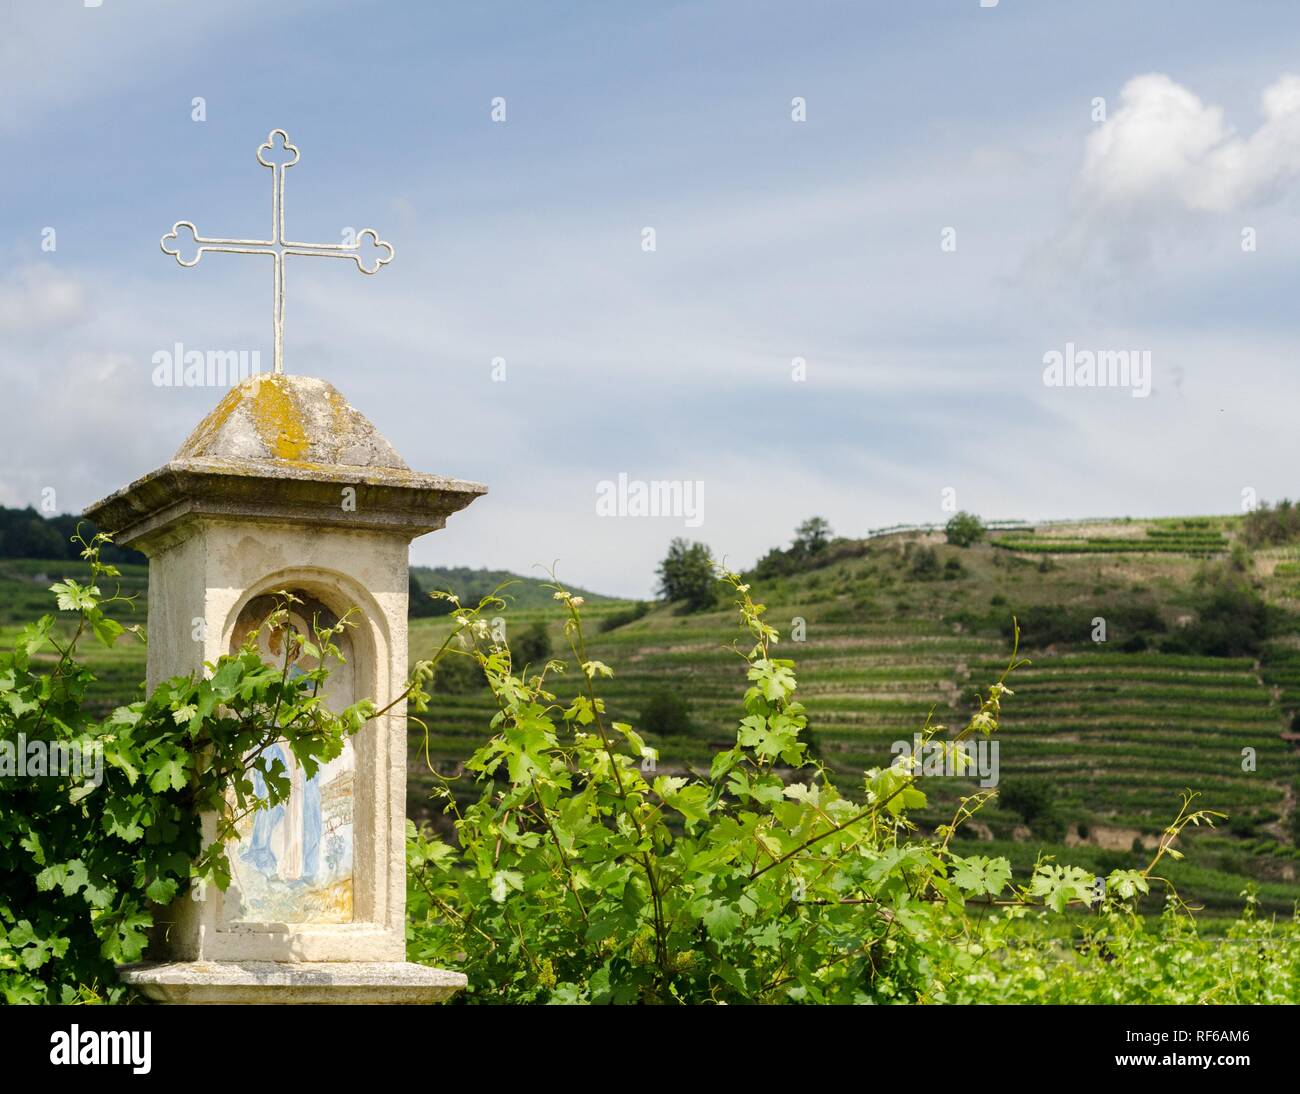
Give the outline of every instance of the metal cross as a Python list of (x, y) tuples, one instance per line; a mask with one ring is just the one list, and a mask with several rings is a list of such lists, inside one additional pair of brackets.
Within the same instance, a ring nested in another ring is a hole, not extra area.
[[(180, 265), (190, 267), (197, 265), (205, 251), (245, 254), (270, 255), (274, 258), (274, 372), (283, 373), (283, 325), (285, 305), (285, 255), (347, 258), (354, 260), (361, 272), (372, 275), (393, 259), (395, 252), (391, 244), (381, 240), (374, 229), (366, 228), (356, 234), (353, 243), (333, 244), (318, 244), (289, 241), (284, 238), (284, 171), (298, 162), (300, 150), (291, 143), (285, 130), (274, 129), (255, 154), (260, 165), (273, 169), (273, 238), (268, 240), (219, 239), (199, 236), (195, 225), (188, 221), (179, 221), (159, 242), (164, 253), (175, 257)], [(183, 258), (180, 237), (183, 229), (197, 246), (192, 260)], [(376, 252), (368, 262), (362, 255), (364, 237), (371, 239), (370, 249)]]

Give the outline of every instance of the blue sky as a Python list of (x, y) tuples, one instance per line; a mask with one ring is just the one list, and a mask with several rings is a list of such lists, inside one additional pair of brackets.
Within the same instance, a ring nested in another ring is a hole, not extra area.
[[(344, 227), (375, 226), (398, 256), (373, 279), (336, 262), (290, 264), (285, 367), (329, 379), (385, 433), (414, 468), (487, 482), (492, 493), (412, 549), (416, 562), (532, 569), (558, 560), (560, 576), (602, 591), (645, 596), (669, 539), (686, 533), (743, 566), (817, 512), (845, 535), (900, 521), (944, 520), (943, 491), (989, 518), (1235, 512), (1247, 487), (1266, 499), (1297, 494), (1295, 309), (1300, 171), (1300, 10), (1289, 4), (1035, 3), (575, 4), (311, 3), (0, 0), (0, 376), (0, 503), (29, 504), (53, 486), (61, 509), (73, 510), (166, 461), (220, 392), (154, 387), (151, 355), (169, 346), (270, 351), (270, 280), (264, 262), (215, 254), (186, 271), (158, 252), (158, 237), (183, 217), (210, 234), (260, 236), (269, 222), (269, 176), (252, 157), (271, 127), (285, 127), (303, 154), (288, 178), (288, 229), (295, 238), (336, 241)], [(1043, 354), (1066, 346), (1150, 351), (1153, 393), (1044, 386)], [(618, 477), (704, 481), (705, 520), (596, 516), (596, 484)], [(57, 251), (41, 251), (43, 228), (57, 229)], [(791, 382), (794, 357), (807, 360), (807, 381)], [(490, 119), (496, 96), (506, 98), (507, 122)], [(195, 96), (205, 98), (207, 121), (190, 120)], [(807, 121), (791, 121), (794, 97), (806, 100)], [(655, 228), (656, 251), (641, 249), (643, 227)], [(506, 358), (506, 382), (491, 380), (496, 357)]]

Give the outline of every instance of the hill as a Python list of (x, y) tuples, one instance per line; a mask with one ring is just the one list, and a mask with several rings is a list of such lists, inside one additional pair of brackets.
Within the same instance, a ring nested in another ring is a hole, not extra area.
[[(909, 741), (930, 715), (944, 725), (962, 724), (973, 708), (973, 692), (995, 680), (1009, 657), (1012, 616), (1023, 621), (1022, 651), (1034, 663), (1014, 673), (999, 735), (999, 796), (968, 829), (985, 841), (984, 853), (1001, 853), (1026, 866), (1042, 851), (1076, 864), (1107, 869), (1148, 856), (1186, 787), (1203, 793), (1198, 804), (1230, 814), (1226, 827), (1194, 835), (1195, 850), (1168, 870), (1181, 889), (1214, 910), (1238, 907), (1244, 879), (1256, 884), (1264, 907), (1288, 912), (1299, 895), (1295, 797), (1300, 784), (1300, 756), (1285, 735), (1300, 703), (1300, 654), (1295, 651), (1300, 546), (1247, 550), (1236, 517), (1181, 520), (1127, 520), (1017, 527), (967, 549), (948, 546), (941, 533), (919, 530), (832, 543), (793, 573), (756, 580), (754, 591), (785, 638), (779, 654), (796, 659), (814, 741), (822, 760), (847, 788), (860, 781), (861, 769), (889, 762), (894, 742)], [(631, 721), (660, 749), (660, 771), (698, 767), (733, 738), (745, 684), (728, 645), (738, 637), (732, 613), (724, 609), (683, 616), (663, 606), (605, 633), (592, 621), (589, 653), (616, 670), (602, 687), (611, 719)], [(481, 735), (492, 705), (485, 691), (446, 695), (430, 721), (430, 754), (451, 773)], [(1237, 573), (1277, 618), (1273, 637), (1234, 633), (1207, 607)], [(957, 778), (934, 782), (923, 824), (944, 824), (976, 782)], [(671, 695), (690, 706), (690, 729), (666, 737), (641, 717)], [(447, 624), (422, 621), (412, 634), (411, 650), (425, 652)], [(551, 606), (518, 619), (548, 618), (557, 657), (564, 648), (557, 614)], [(1255, 652), (1237, 652), (1236, 639), (1260, 643)], [(424, 758), (412, 755), (413, 791)]]
[[(465, 603), (476, 603), (504, 584), (510, 583), (501, 595), (518, 609), (540, 608), (553, 602), (552, 580), (548, 577), (526, 577), (507, 571), (482, 568), (413, 566), (410, 572), (425, 593), (437, 589), (454, 593)], [(612, 598), (574, 588), (574, 592), (594, 603), (611, 600)]]

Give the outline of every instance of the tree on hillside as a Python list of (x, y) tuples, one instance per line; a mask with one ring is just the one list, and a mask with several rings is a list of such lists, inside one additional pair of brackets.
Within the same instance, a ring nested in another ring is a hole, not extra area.
[(431, 615), (432, 601), (427, 597), (413, 572), (408, 571), (408, 618), (418, 618)]
[(945, 530), (948, 543), (960, 547), (967, 547), (979, 541), (984, 537), (986, 529), (981, 519), (975, 514), (962, 511), (955, 514), (946, 524)]
[(659, 737), (683, 736), (692, 732), (691, 709), (689, 702), (674, 690), (661, 689), (652, 694), (643, 707), (640, 717), (640, 729)]
[(423, 588), (413, 571), (408, 571), (408, 618), (423, 618), (443, 616), (451, 613), (453, 607), (450, 601), (432, 598)]
[(12, 510), (5, 521), (0, 522), (0, 549), (5, 557), (61, 560), (73, 557), (67, 539), (31, 508), (23, 511)]
[(813, 555), (821, 551), (829, 544), (832, 534), (831, 526), (824, 518), (815, 516), (804, 521), (797, 527), (792, 547), (795, 552), (804, 555)]
[(1247, 577), (1235, 572), (1228, 563), (1205, 567), (1194, 580), (1198, 590), (1195, 603), (1197, 619), (1193, 625), (1178, 629), (1162, 642), (1164, 652), (1189, 653), (1219, 657), (1257, 656), (1273, 629), (1275, 612)]
[(756, 562), (753, 573), (755, 577), (763, 580), (788, 575), (827, 564), (828, 558), (825, 553), (833, 535), (830, 525), (824, 518), (815, 516), (804, 521), (796, 528), (793, 541), (788, 549), (773, 548)]
[(526, 665), (530, 665), (539, 672), (544, 662), (551, 657), (552, 645), (546, 624), (539, 620), (533, 623), (517, 637), (510, 642), (512, 658), (512, 664), (520, 669)]
[(1001, 785), (998, 790), (998, 799), (1001, 806), (1019, 815), (1022, 821), (1040, 837), (1046, 839), (1059, 839), (1064, 833), (1064, 826), (1057, 814), (1055, 806), (1055, 797), (1049, 783), (1036, 780), (1032, 781), (1018, 780)]
[(687, 611), (700, 611), (715, 605), (717, 581), (709, 548), (701, 543), (693, 543), (679, 537), (672, 541), (667, 555), (658, 568), (660, 594), (666, 601), (679, 604)]
[[(83, 517), (67, 513), (46, 518), (29, 506), (24, 509), (0, 507), (0, 558), (24, 558), (53, 560), (52, 561), (80, 559), (81, 545), (72, 541), (79, 531), (82, 538), (87, 541), (93, 538), (98, 529)], [(101, 548), (101, 560), (114, 564), (126, 563), (140, 565), (147, 564), (146, 556), (136, 551), (106, 541)]]
[(1243, 519), (1242, 530), (1246, 542), (1252, 546), (1283, 545), (1300, 537), (1300, 503), (1293, 504), (1289, 499), (1284, 498), (1274, 505), (1264, 502), (1257, 508), (1246, 513)]
[(910, 573), (912, 577), (921, 580), (933, 580), (940, 575), (941, 569), (938, 556), (933, 547), (922, 545), (911, 553)]

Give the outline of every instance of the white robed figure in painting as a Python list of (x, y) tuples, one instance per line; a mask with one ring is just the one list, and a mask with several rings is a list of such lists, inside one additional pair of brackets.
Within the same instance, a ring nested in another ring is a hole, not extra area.
[[(280, 765), (291, 789), (281, 803), (256, 811), (232, 858), (237, 871), (243, 917), (252, 919), (345, 918), (350, 914), (351, 828), (350, 802), (341, 807), (338, 802), (340, 785), (349, 785), (354, 760), (349, 746), (341, 757), (322, 765), (309, 779), (283, 739), (270, 746), (263, 755), (269, 765)], [(285, 664), (284, 634), (263, 628), (258, 637), (258, 649), (267, 664), (279, 667)], [(255, 770), (252, 777), (254, 793), (261, 798), (268, 793), (263, 772)], [(294, 611), (288, 626), (307, 634), (310, 625)], [(305, 669), (294, 662), (295, 652), (290, 650), (289, 677), (301, 676)], [(325, 805), (324, 792), (331, 784), (332, 806)], [(331, 834), (326, 847), (327, 810), (332, 818), (328, 825)]]
[[(319, 770), (311, 779), (304, 779), (304, 772), (291, 755), (286, 744), (278, 743), (267, 750), (266, 758), (272, 765), (278, 760), (289, 776), (290, 790), (287, 800), (271, 808), (259, 810), (255, 817), (252, 835), (248, 845), (241, 852), (241, 858), (252, 865), (263, 875), (284, 881), (309, 884), (314, 882), (319, 868), (322, 818)], [(263, 797), (268, 793), (261, 771), (255, 771), (253, 777), (255, 795)], [(298, 672), (296, 665), (290, 675)]]

